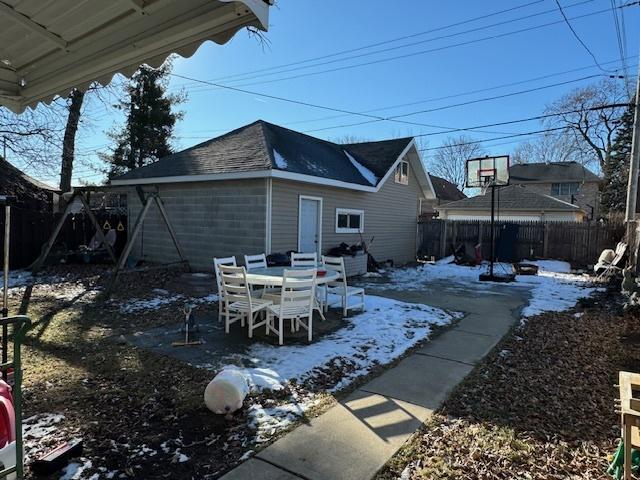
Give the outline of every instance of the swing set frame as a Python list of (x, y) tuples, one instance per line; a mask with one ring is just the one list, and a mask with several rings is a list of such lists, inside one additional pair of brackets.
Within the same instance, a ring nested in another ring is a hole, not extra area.
[[(147, 271), (171, 265), (181, 264), (191, 271), (188, 261), (184, 255), (162, 200), (157, 186), (151, 186), (150, 190), (145, 190), (139, 184), (135, 189), (142, 206), (121, 255), (117, 258), (113, 249), (107, 241), (103, 231), (91, 209), (89, 201), (91, 193), (112, 190), (122, 191), (122, 187), (102, 186), (98, 187), (92, 186), (74, 188), (63, 214), (57, 223), (48, 240), (43, 247), (41, 255), (33, 263), (30, 268), (34, 273), (38, 272), (46, 261), (67, 217), (71, 213), (72, 205), (76, 198), (80, 200), (91, 222), (94, 226), (101, 244), (105, 246), (110, 258), (115, 265), (103, 297), (108, 299), (121, 273), (140, 271)], [(136, 239), (140, 233), (145, 219), (150, 209), (155, 203), (181, 261), (158, 265), (141, 267), (132, 269), (126, 269), (126, 264)]]

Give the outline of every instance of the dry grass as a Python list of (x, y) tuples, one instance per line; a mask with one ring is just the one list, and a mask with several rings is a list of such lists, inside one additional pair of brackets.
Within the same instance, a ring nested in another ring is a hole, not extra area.
[(614, 412), (615, 385), (618, 370), (640, 371), (640, 329), (637, 314), (621, 312), (614, 298), (603, 296), (598, 302), (583, 306), (582, 315), (571, 312), (546, 314), (532, 319), (521, 329), (517, 330), (490, 354), (455, 391), (442, 408), (387, 465), (379, 475), (380, 479), (402, 478), (407, 479), (529, 479), (606, 478), (607, 457), (616, 449), (619, 434), (618, 419)]

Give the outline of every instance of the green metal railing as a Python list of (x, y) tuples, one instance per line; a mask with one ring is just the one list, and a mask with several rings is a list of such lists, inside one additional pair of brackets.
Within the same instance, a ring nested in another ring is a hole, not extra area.
[(12, 316), (4, 318), (0, 318), (0, 327), (6, 327), (13, 325), (13, 355), (11, 360), (0, 364), (0, 371), (6, 372), (13, 367), (13, 381), (12, 391), (15, 414), (16, 460), (16, 464), (14, 467), (6, 468), (0, 471), (0, 480), (10, 474), (15, 473), (18, 479), (23, 479), (24, 475), (23, 456), (22, 419), (22, 390), (21, 347), (26, 334), (31, 325), (31, 320), (26, 316)]

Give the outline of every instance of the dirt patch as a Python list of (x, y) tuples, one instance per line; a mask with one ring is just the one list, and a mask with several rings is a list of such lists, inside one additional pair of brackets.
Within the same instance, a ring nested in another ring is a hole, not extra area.
[(614, 410), (618, 370), (640, 371), (640, 345), (632, 340), (640, 334), (637, 314), (621, 312), (615, 296), (602, 295), (580, 312), (547, 313), (531, 319), (501, 343), (455, 391), (440, 410), (389, 463), (379, 475), (378, 479), (475, 479), (480, 478), (503, 479), (606, 478), (607, 456), (614, 452), (619, 436), (619, 419)]

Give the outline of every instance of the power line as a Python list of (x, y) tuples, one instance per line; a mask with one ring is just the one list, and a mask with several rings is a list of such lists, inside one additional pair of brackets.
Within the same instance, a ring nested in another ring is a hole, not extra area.
[(544, 2), (546, 0), (538, 0), (520, 5), (458, 22), (407, 35), (354, 48), (297, 61), (279, 65), (258, 69), (246, 72), (228, 75), (211, 79), (213, 81), (220, 81), (267, 71), (293, 66), (342, 55), (352, 53), (379, 46), (428, 34), (488, 18), (528, 7), (532, 5)]
[(599, 63), (595, 55), (581, 38), (573, 27), (566, 15), (559, 1), (560, 0), (555, 0), (556, 5), (562, 16), (566, 24), (576, 39), (589, 54), (592, 58), (599, 69), (606, 73), (614, 73), (614, 72), (604, 69)]
[(577, 110), (572, 110), (554, 113), (539, 115), (521, 119), (500, 122), (470, 127), (453, 129), (447, 132), (431, 132), (413, 135), (416, 138), (463, 131), (467, 131), (480, 128), (488, 128), (497, 126), (501, 126), (538, 120), (542, 120), (547, 118), (585, 112), (586, 111), (598, 111), (610, 108), (625, 108), (630, 105), (626, 103), (618, 103), (614, 104), (603, 105)]
[[(533, 92), (577, 82), (595, 78), (601, 77), (601, 73), (570, 80), (528, 89), (495, 96), (478, 99), (432, 108), (384, 118), (387, 121), (395, 121), (401, 118), (414, 115), (428, 113), (458, 107), (489, 101), (506, 98)], [(304, 133), (309, 133), (338, 128), (343, 128), (377, 122), (382, 120), (370, 120), (366, 122), (361, 122), (322, 128), (308, 130)]]
[[(434, 37), (419, 41), (364, 53), (303, 66), (281, 70), (269, 73), (259, 73), (258, 75), (242, 74), (235, 75), (234, 77), (244, 77), (236, 80), (231, 80), (232, 84), (266, 76), (282, 74), (301, 70), (345, 61), (411, 47), (444, 39), (446, 39), (497, 27), (555, 12), (555, 8), (499, 22), (449, 34)], [(569, 8), (593, 2), (594, 0), (582, 0), (567, 6)], [(232, 77), (228, 76), (214, 79), (214, 81), (229, 80)], [(277, 69), (279, 67), (273, 67), (271, 70)], [(444, 29), (440, 27), (438, 30)], [(361, 47), (359, 50), (365, 49)], [(268, 69), (262, 69), (263, 71)]]
[(555, 127), (553, 128), (521, 133), (481, 140), (457, 143), (457, 144), (444, 145), (437, 147), (431, 147), (419, 149), (420, 152), (436, 150), (444, 148), (452, 147), (463, 146), (504, 139), (511, 138), (547, 133), (554, 131), (564, 130), (567, 127)]
[[(533, 26), (498, 34), (434, 48), (376, 60), (312, 72), (305, 73), (279, 78), (239, 84), (233, 85), (237, 87), (244, 87), (256, 85), (266, 84), (312, 76), (346, 70), (408, 58), (441, 51), (448, 49), (501, 38), (542, 28), (563, 23), (563, 19), (539, 25)], [(609, 8), (573, 17), (572, 19), (580, 19), (609, 12)], [(191, 89), (192, 93), (197, 93), (211, 89), (201, 89), (199, 90)], [(630, 5), (626, 4), (617, 8), (623, 8)]]

